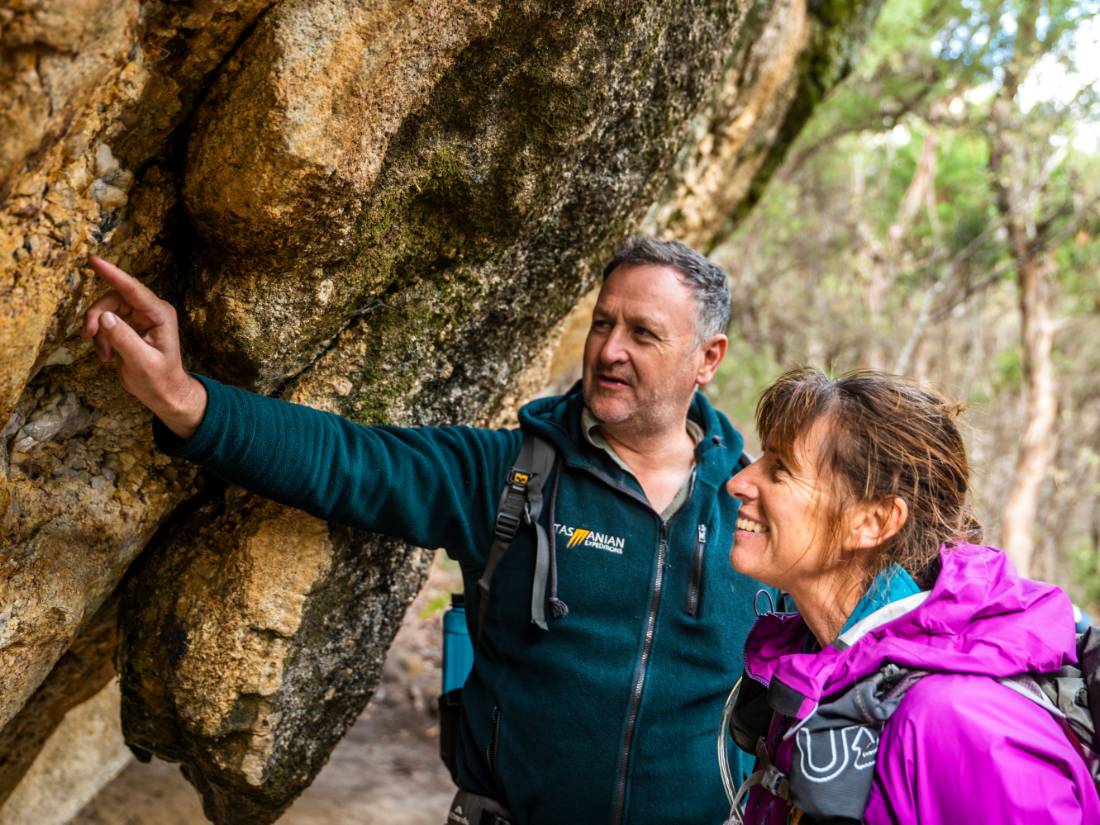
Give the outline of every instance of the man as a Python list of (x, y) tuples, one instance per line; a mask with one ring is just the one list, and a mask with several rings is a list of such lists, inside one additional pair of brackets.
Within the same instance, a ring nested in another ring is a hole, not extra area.
[(118, 355), (122, 384), (154, 412), (158, 446), (264, 495), (329, 519), (404, 538), (423, 547), (443, 546), (462, 565), (470, 622), (479, 617), (477, 581), (485, 570), (500, 495), (527, 433), (551, 443), (558, 457), (544, 487), (546, 504), (539, 519), (550, 535), (548, 560), (540, 559), (535, 530), (522, 526), (496, 568), (472, 672), (465, 685), (458, 745), (458, 782), (463, 789), (452, 808), (449, 822), (720, 823), (728, 813), (714, 750), (723, 699), (740, 674), (744, 639), (754, 618), (755, 582), (732, 571), (727, 559), (739, 505), (723, 489), (742, 457), (742, 438), (696, 389), (708, 384), (725, 354), (731, 300), (721, 269), (681, 243), (639, 239), (625, 246), (607, 266), (583, 355), (583, 382), (564, 396), (533, 401), (520, 411), (520, 430), (366, 427), (325, 413), (244, 392), (185, 372), (180, 361), (175, 312), (139, 283), (106, 262), (93, 258), (92, 267), (115, 288), (89, 310), (82, 334), (94, 337), (102, 358)]

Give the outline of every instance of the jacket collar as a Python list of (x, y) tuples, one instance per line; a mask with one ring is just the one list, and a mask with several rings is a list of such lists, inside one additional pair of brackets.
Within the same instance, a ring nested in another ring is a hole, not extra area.
[[(581, 432), (581, 412), (584, 407), (582, 384), (578, 380), (565, 395), (536, 399), (520, 409), (519, 418), (521, 426), (544, 438), (556, 447), (568, 465), (584, 468), (596, 466), (606, 468), (599, 451), (589, 445)], [(702, 393), (696, 391), (687, 415), (702, 429), (703, 436), (696, 448), (697, 480), (715, 486), (724, 484), (734, 472), (743, 448), (743, 437), (729, 422), (726, 417), (712, 406)]]
[[(864, 625), (864, 621), (876, 615), (878, 624), (882, 624), (883, 610), (900, 601), (920, 592), (920, 588), (905, 569), (893, 562), (877, 574), (842, 628), (837, 641), (849, 646), (870, 627), (878, 625)], [(899, 609), (895, 607), (892, 616), (902, 615), (896, 612)], [(861, 632), (852, 633), (858, 626)]]
[(806, 626), (797, 614), (767, 614), (761, 617), (750, 633), (745, 649), (746, 673), (765, 684), (779, 683), (773, 690), (798, 700), (785, 702), (801, 719), (823, 698), (848, 688), (890, 661), (904, 668), (940, 672), (986, 675), (1001, 678), (1024, 674), (1052, 672), (1075, 660), (1075, 635), (1071, 605), (1067, 596), (1056, 586), (1021, 578), (1000, 549), (964, 544), (940, 548), (941, 572), (927, 597), (906, 611), (868, 629), (848, 647), (832, 646), (817, 653), (799, 653)]

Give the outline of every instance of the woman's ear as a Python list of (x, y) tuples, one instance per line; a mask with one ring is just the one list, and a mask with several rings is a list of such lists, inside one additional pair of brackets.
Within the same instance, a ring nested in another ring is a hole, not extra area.
[(861, 502), (851, 509), (848, 536), (851, 549), (869, 549), (880, 546), (900, 531), (908, 518), (908, 508), (906, 503), (901, 497), (894, 497), (878, 502)]

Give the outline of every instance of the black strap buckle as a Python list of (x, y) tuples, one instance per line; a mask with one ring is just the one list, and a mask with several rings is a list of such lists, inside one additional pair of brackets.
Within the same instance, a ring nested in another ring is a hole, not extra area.
[(503, 511), (498, 513), (494, 530), (494, 534), (497, 539), (509, 541), (514, 537), (521, 523), (519, 516)]

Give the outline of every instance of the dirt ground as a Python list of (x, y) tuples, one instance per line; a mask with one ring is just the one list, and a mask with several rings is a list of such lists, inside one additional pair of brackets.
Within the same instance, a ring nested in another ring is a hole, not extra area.
[[(370, 705), (334, 751), (318, 777), (279, 821), (281, 825), (443, 825), (454, 788), (438, 756), (438, 722), (435, 707), (441, 675), (442, 608), (452, 590), (461, 587), (456, 565), (437, 558), (427, 584), (409, 610), (388, 655), (381, 683)], [(174, 765), (156, 760), (149, 764), (132, 763), (72, 820), (70, 825), (206, 825), (199, 798)]]

